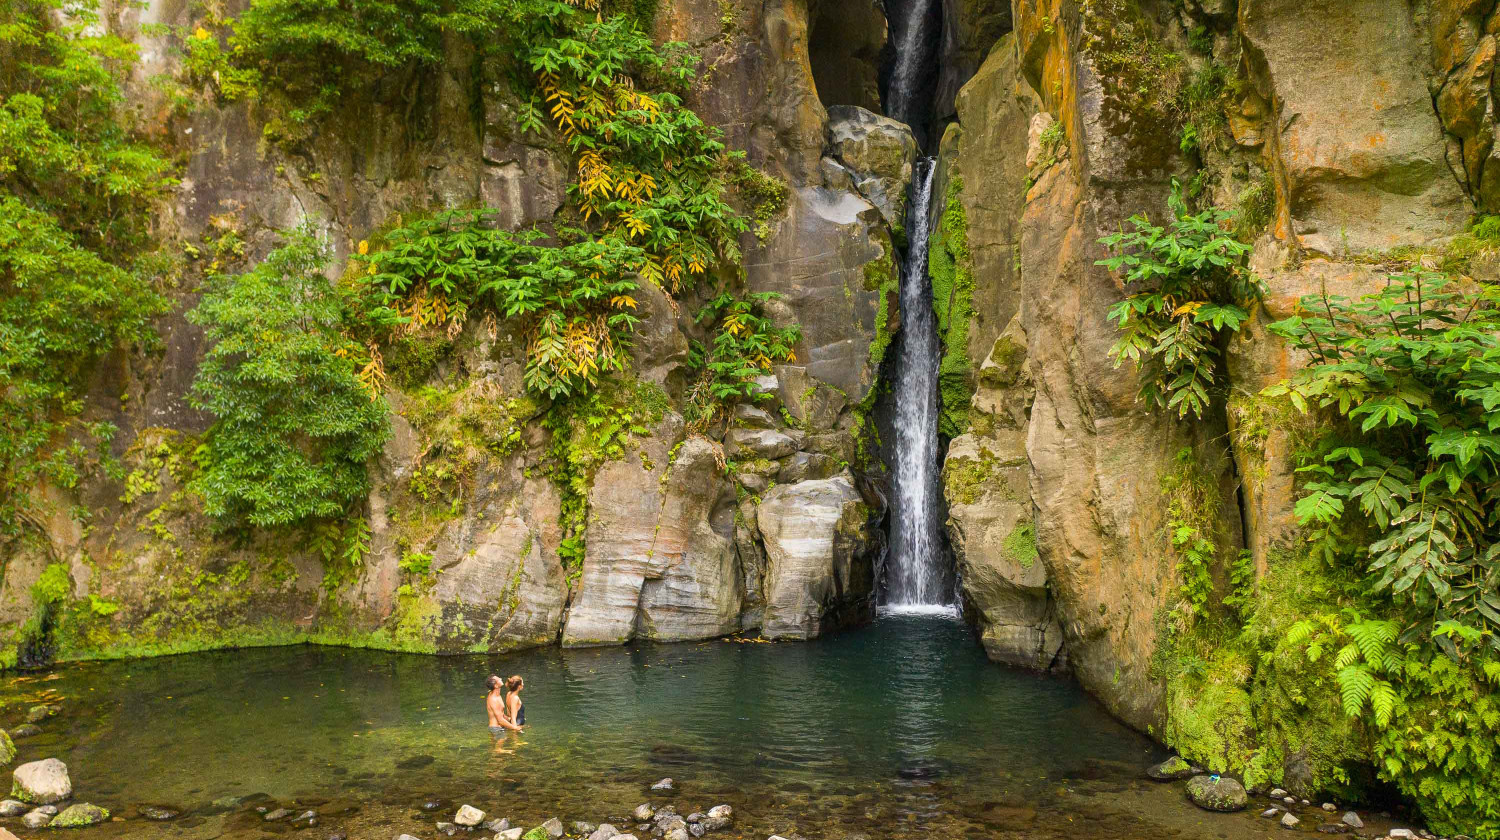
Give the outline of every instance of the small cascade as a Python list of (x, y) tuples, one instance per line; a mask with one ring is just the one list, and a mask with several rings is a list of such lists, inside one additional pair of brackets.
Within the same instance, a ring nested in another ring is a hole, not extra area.
[(948, 605), (954, 601), (954, 582), (940, 530), (938, 491), (937, 381), (940, 351), (936, 320), (931, 301), (931, 284), (927, 269), (931, 193), (935, 166), (933, 158), (922, 158), (914, 168), (907, 214), (909, 248), (902, 269), (900, 286), (901, 336), (893, 383), (895, 445), (893, 471), (893, 514), (890, 547), (886, 565), (885, 604), (896, 607)]

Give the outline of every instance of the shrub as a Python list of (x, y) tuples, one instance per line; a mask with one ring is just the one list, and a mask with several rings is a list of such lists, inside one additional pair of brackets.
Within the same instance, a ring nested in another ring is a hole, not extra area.
[(1500, 290), (1489, 287), (1458, 291), (1441, 274), (1394, 275), (1383, 289), (1356, 302), (1327, 294), (1303, 298), (1301, 312), (1270, 327), (1313, 360), (1287, 382), (1266, 389), (1269, 396), (1285, 395), (1302, 411), (1316, 405), (1338, 419), (1300, 469), (1308, 479), (1294, 510), (1300, 522), (1311, 527), (1314, 542), (1329, 559), (1364, 562), (1374, 579), (1372, 586), (1424, 618), (1426, 636), (1452, 654), (1464, 641), (1500, 647), (1500, 435)]
[(191, 391), (193, 404), (217, 418), (197, 456), (203, 471), (191, 484), (203, 498), (205, 512), (228, 523), (281, 527), (341, 515), (368, 492), (366, 461), (379, 451), (387, 436), (386, 406), (370, 381), (360, 381), (363, 349), (341, 334), (348, 316), (345, 300), (322, 274), (326, 252), (309, 230), (288, 233), (285, 244), (247, 274), (211, 277), (210, 288), (189, 319), (205, 327), (210, 346)]
[(699, 374), (688, 394), (688, 421), (701, 429), (717, 420), (724, 406), (737, 401), (752, 401), (770, 397), (759, 392), (754, 380), (770, 370), (773, 364), (795, 361), (794, 345), (802, 337), (798, 326), (779, 327), (763, 313), (764, 305), (780, 296), (774, 293), (757, 293), (741, 299), (729, 294), (721, 294), (706, 303), (697, 315), (697, 322), (709, 326), (711, 337), (707, 345), (695, 341), (690, 349), (689, 366)]
[(1108, 316), (1123, 334), (1108, 354), (1118, 365), (1129, 359), (1141, 370), (1140, 397), (1184, 417), (1190, 413), (1200, 419), (1211, 403), (1211, 393), (1221, 384), (1219, 343), (1223, 335), (1237, 331), (1248, 316), (1247, 307), (1263, 294), (1259, 281), (1243, 266), (1250, 247), (1237, 241), (1226, 230), (1234, 214), (1213, 208), (1194, 214), (1187, 208), (1180, 185), (1174, 178), (1169, 202), (1174, 218), (1166, 228), (1153, 225), (1142, 214), (1129, 219), (1130, 228), (1099, 239), (1113, 255), (1096, 263), (1123, 274), (1126, 285), (1136, 287), (1129, 297), (1110, 308)]
[(63, 4), (49, 0), (14, 0), (0, 5), (0, 249), (0, 534), (14, 534), (30, 509), (32, 487), (41, 477), (69, 487), (78, 480), (78, 463), (86, 452), (79, 431), (106, 443), (114, 430), (106, 424), (80, 424), (82, 383), (92, 362), (115, 347), (152, 341), (151, 318), (165, 307), (139, 262), (153, 203), (171, 183), (168, 163), (135, 137), (120, 85), (136, 59), (135, 46), (115, 36), (101, 33), (94, 3), (68, 3), (65, 24), (57, 24)]

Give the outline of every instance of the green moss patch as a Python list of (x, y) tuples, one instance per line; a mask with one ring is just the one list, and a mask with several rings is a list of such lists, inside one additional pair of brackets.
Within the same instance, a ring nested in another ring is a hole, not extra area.
[(962, 180), (955, 175), (947, 186), (945, 209), (929, 240), (929, 273), (932, 284), (933, 305), (944, 350), (939, 369), (940, 416), (938, 432), (950, 438), (963, 434), (968, 425), (968, 409), (975, 385), (967, 350), (969, 329), (973, 318), (972, 297), (974, 287), (973, 262), (968, 239), (968, 221), (961, 202)]

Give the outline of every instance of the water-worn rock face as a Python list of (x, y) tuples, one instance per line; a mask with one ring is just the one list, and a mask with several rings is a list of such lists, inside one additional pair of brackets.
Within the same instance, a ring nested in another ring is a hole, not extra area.
[[(364, 509), (369, 552), (347, 569), (307, 534), (252, 534), (248, 541), (218, 536), (186, 488), (192, 449), (213, 420), (187, 406), (186, 396), (204, 347), (201, 330), (182, 316), (197, 299), (184, 292), (161, 325), (165, 354), (102, 364), (90, 411), (120, 427), (114, 443), (135, 489), (99, 475), (71, 493), (42, 488), (53, 501), (37, 533), (6, 543), (0, 622), (12, 635), (42, 608), (30, 591), (47, 567), (62, 564), (79, 609), (62, 607), (52, 656), (111, 655), (313, 640), (429, 651), (502, 650), (561, 641), (570, 645), (701, 638), (759, 628), (767, 604), (768, 558), (802, 557), (782, 545), (769, 553), (753, 523), (764, 491), (829, 480), (856, 460), (859, 405), (876, 381), (878, 361), (870, 349), (892, 313), (881, 306), (893, 259), (891, 230), (915, 150), (905, 129), (868, 112), (857, 118), (861, 139), (835, 146), (809, 61), (809, 10), (806, 2), (705, 4), (664, 2), (655, 17), (659, 36), (689, 41), (711, 69), (686, 99), (786, 195), (742, 240), (747, 286), (781, 296), (768, 304), (773, 319), (802, 328), (794, 362), (766, 375), (759, 420), (690, 431), (680, 416), (690, 339), (703, 340), (702, 329), (657, 288), (643, 288), (628, 394), (644, 388), (666, 407), (646, 432), (627, 435), (623, 456), (600, 463), (585, 494), (588, 522), (578, 535), (559, 525), (567, 499), (548, 475), (549, 439), (539, 406), (520, 381), (525, 338), (472, 321), (425, 379), (390, 390), (393, 431)], [(166, 231), (190, 241), (232, 233), (244, 240), (246, 262), (277, 245), (276, 231), (308, 220), (327, 237), (337, 274), (357, 243), (401, 211), (484, 205), (508, 228), (549, 222), (562, 204), (574, 164), (557, 142), (517, 130), (517, 105), (504, 82), (455, 42), (412, 106), (392, 107), (375, 90), (350, 92), (350, 106), (294, 153), (263, 141), (255, 110), (207, 102), (169, 130), (183, 138), (186, 166)], [(824, 600), (775, 598), (775, 619), (805, 638), (863, 614), (878, 535), (840, 506), (840, 516), (797, 524), (803, 539), (826, 542), (838, 560), (794, 573)], [(839, 71), (854, 94), (871, 86), (885, 23), (877, 16)], [(168, 5), (145, 12), (153, 22), (190, 27), (192, 10)], [(155, 71), (174, 71), (170, 50), (152, 39)], [(825, 37), (840, 8), (826, 2), (814, 10)], [(586, 548), (576, 569), (566, 568), (564, 547), (576, 539)], [(95, 512), (88, 530), (67, 515), (75, 503)], [(879, 519), (879, 495), (860, 501), (858, 515)], [(762, 518), (782, 534), (775, 512)]]
[(870, 616), (872, 577), (869, 554), (861, 549), (868, 544), (868, 511), (848, 474), (773, 488), (758, 508), (755, 524), (762, 537), (766, 555), (763, 589), (766, 604), (761, 632), (771, 639), (808, 639), (828, 628)]

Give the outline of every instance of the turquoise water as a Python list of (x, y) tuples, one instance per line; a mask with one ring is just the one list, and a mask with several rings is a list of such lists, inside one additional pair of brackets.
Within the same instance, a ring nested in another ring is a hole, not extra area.
[[(1072, 683), (989, 664), (963, 624), (943, 617), (886, 616), (869, 627), (810, 643), (715, 642), (446, 658), (303, 646), (64, 666), (45, 676), (11, 677), (3, 691), (8, 726), (36, 699), (59, 698), (62, 714), (43, 723), (44, 734), (19, 741), (22, 761), (54, 755), (68, 763), (78, 799), (105, 805), (126, 819), (89, 832), (96, 837), (262, 837), (291, 827), (264, 824), (252, 806), (316, 807), (321, 825), (297, 834), (321, 837), (340, 829), (352, 838), (437, 837), (432, 825), (464, 802), (530, 826), (550, 816), (619, 823), (640, 801), (669, 802), (683, 814), (727, 801), (740, 817), (723, 838), (798, 832), (809, 838), (993, 837), (1001, 833), (1076, 837), (1085, 818), (1089, 837), (1132, 837), (1144, 831), (1192, 836), (1208, 823), (1173, 788), (1142, 781), (1139, 772), (1164, 753), (1108, 716)], [(528, 727), (523, 736), (494, 741), (485, 728), (483, 680), (490, 673), (525, 675)], [(152, 803), (185, 811), (174, 823), (147, 823), (134, 810)], [(674, 795), (648, 794), (649, 784), (668, 775), (679, 783)], [(1221, 836), (1234, 822), (1214, 822), (1201, 836)], [(418, 808), (427, 799), (443, 803), (430, 815)]]

